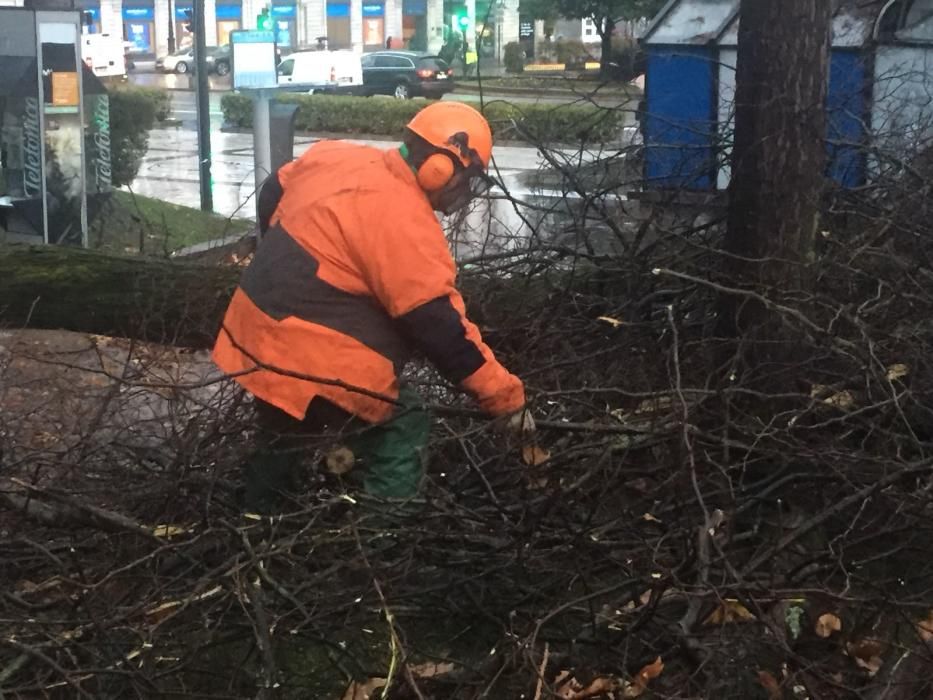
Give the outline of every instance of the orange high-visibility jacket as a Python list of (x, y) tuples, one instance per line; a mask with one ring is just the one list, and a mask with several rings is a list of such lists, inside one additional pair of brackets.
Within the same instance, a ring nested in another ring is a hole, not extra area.
[(412, 350), (420, 350), (451, 381), (464, 387), (490, 415), (504, 415), (521, 409), (525, 402), (522, 382), (498, 363), (476, 326), (465, 317), (464, 302), (455, 287), (455, 266), (441, 227), (426, 196), (400, 153), (336, 141), (317, 143), (302, 156), (280, 169), (278, 174), (283, 193), (267, 230), (229, 305), (213, 353), (215, 363), (251, 393), (301, 420), (312, 398), (319, 395), (371, 423), (388, 419), (395, 405), (379, 397), (398, 398), (398, 377)]

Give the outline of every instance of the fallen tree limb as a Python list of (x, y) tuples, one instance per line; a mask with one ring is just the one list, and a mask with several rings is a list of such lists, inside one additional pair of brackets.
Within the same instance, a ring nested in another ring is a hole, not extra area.
[(121, 256), (55, 246), (0, 245), (0, 326), (59, 329), (127, 337), (191, 347), (208, 347), (213, 343), (224, 311), (240, 275), (240, 268), (204, 265), (156, 258)]
[[(93, 527), (108, 532), (128, 532), (145, 537), (161, 544), (161, 542), (147, 527), (128, 517), (90, 504), (81, 503), (71, 496), (39, 488), (16, 478), (10, 478), (10, 482), (28, 492), (29, 496), (12, 492), (0, 492), (0, 501), (12, 509), (22, 512), (29, 517), (46, 525), (60, 526), (64, 522)], [(54, 506), (35, 500), (39, 498), (55, 503)]]

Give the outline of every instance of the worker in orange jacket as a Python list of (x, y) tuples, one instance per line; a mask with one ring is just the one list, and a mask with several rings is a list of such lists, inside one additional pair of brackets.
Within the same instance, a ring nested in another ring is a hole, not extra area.
[(260, 193), (260, 228), (265, 234), (229, 305), (213, 353), (216, 364), (255, 397), (262, 445), (247, 472), (247, 488), (258, 494), (283, 486), (283, 476), (293, 472), (300, 457), (299, 435), (341, 429), (355, 456), (366, 491), (380, 497), (406, 498), (416, 494), (422, 475), (421, 454), (429, 438), (430, 422), (415, 392), (400, 385), (399, 376), (412, 351), (421, 351), (447, 379), (475, 397), (482, 409), (519, 435), (534, 430), (521, 381), (502, 366), (466, 316), (463, 299), (455, 287), (456, 268), (435, 212), (454, 213), (486, 189), (493, 141), (489, 125), (478, 111), (462, 103), (437, 102), (420, 111), (408, 124), (402, 147), (388, 151), (339, 141), (321, 141), (279, 171)]

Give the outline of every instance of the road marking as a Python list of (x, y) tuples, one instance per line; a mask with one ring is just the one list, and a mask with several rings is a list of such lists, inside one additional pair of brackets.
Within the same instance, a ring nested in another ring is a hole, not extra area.
[[(171, 114), (197, 114), (197, 110), (172, 110)], [(223, 112), (210, 112), (210, 117), (219, 116), (223, 116)]]

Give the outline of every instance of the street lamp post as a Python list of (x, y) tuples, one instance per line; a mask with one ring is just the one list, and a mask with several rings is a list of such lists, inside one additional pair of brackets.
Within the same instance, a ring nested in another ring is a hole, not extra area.
[(176, 49), (176, 44), (174, 26), (175, 28), (174, 5), (173, 0), (168, 0), (168, 50), (170, 54), (174, 53)]

